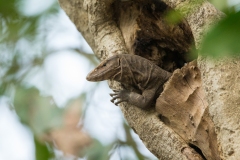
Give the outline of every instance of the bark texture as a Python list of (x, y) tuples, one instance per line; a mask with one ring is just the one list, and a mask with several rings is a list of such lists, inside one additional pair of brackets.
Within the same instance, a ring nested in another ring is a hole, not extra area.
[(199, 65), (202, 71), (203, 78), (203, 82), (204, 82), (208, 100), (210, 106), (209, 110), (214, 122), (216, 128), (216, 132), (218, 136), (218, 141), (222, 148), (222, 153), (223, 159), (235, 160), (240, 158), (240, 153), (240, 125), (239, 121), (240, 111), (240, 96), (239, 98), (240, 92), (240, 75), (238, 74), (240, 67), (240, 58), (227, 58), (223, 60), (214, 60), (210, 58), (203, 58), (199, 61)]
[[(173, 71), (178, 68), (182, 67), (184, 63), (192, 60), (186, 58), (191, 44), (193, 38), (197, 49), (200, 47), (202, 36), (208, 28), (223, 16), (221, 12), (215, 9), (213, 5), (206, 1), (176, 0), (155, 0), (149, 1), (143, 0), (127, 1), (101, 0), (59, 0), (61, 6), (93, 49), (95, 53), (101, 60), (112, 55), (126, 53), (137, 54), (151, 60), (156, 64), (169, 71)], [(198, 63), (202, 74), (203, 84), (208, 99), (210, 115), (216, 127), (219, 148), (222, 148), (221, 155), (223, 159), (235, 159), (240, 157), (239, 138), (239, 123), (237, 118), (239, 113), (237, 107), (240, 103), (238, 98), (240, 87), (238, 83), (240, 78), (237, 74), (239, 69), (239, 59), (230, 59), (218, 62), (212, 60), (208, 58), (199, 58)], [(125, 103), (123, 103), (120, 108), (129, 124), (144, 142), (148, 149), (160, 159), (202, 159), (201, 155), (194, 151), (189, 144), (190, 142), (202, 149), (201, 145), (197, 144), (194, 139), (195, 137), (198, 141), (200, 137), (181, 133), (177, 127), (169, 126), (160, 121), (158, 115), (155, 110), (145, 111)], [(168, 25), (163, 18), (166, 10), (171, 8), (177, 10), (185, 16), (187, 20), (175, 25)], [(209, 147), (215, 151), (207, 151), (208, 147), (204, 149), (203, 154), (209, 159), (215, 159), (216, 145), (212, 145), (209, 140)], [(208, 126), (212, 132), (213, 127), (205, 110), (201, 110), (201, 115), (210, 123), (202, 124), (201, 120), (197, 123), (201, 126)], [(109, 82), (111, 87), (119, 87), (119, 83)], [(213, 133), (206, 134), (211, 138)], [(187, 122), (190, 123), (192, 118), (189, 118)], [(167, 6), (162, 3), (165, 2)], [(174, 128), (173, 131), (170, 127)]]
[(218, 148), (216, 135), (214, 129), (214, 125), (212, 121), (209, 116), (208, 104), (206, 100), (204, 91), (202, 86), (201, 75), (200, 71), (195, 60), (181, 68), (174, 71), (173, 75), (170, 79), (165, 85), (164, 91), (157, 100), (156, 107), (157, 112), (160, 113), (160, 117), (163, 122), (177, 133), (191, 146), (200, 149), (205, 158), (217, 160), (220, 159)]

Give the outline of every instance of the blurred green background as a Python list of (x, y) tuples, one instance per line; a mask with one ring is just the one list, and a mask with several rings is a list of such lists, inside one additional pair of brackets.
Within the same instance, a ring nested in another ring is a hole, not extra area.
[[(1, 21), (0, 28), (0, 79), (0, 153), (0, 160), (30, 160), (35, 159), (39, 160), (56, 159), (76, 159), (103, 160), (112, 159), (117, 160), (152, 159), (156, 159), (145, 147), (139, 139), (127, 125), (123, 117), (119, 108), (110, 103), (108, 94), (110, 90), (105, 82), (97, 83), (90, 83), (85, 80), (86, 74), (95, 66), (99, 63), (93, 54), (91, 49), (59, 6), (57, 0), (10, 0), (6, 1), (0, 0), (0, 17)], [(229, 55), (236, 55), (240, 53), (240, 12), (236, 12), (240, 9), (240, 2), (236, 0), (222, 1), (212, 0), (211, 2), (219, 9), (225, 13), (226, 17), (217, 25), (212, 27), (202, 43), (200, 53), (216, 57), (221, 57)], [(172, 20), (180, 18), (171, 15)]]

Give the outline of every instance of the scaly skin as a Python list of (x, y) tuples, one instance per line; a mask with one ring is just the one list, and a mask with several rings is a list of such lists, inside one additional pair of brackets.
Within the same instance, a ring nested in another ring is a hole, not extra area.
[[(140, 91), (140, 93), (135, 92), (127, 89), (119, 90), (114, 90), (115, 93), (109, 94), (113, 97), (111, 101), (117, 105), (122, 102), (127, 102), (140, 108), (146, 109), (152, 105), (163, 90), (163, 84), (168, 80), (171, 75), (172, 74), (162, 69), (148, 60), (142, 57), (136, 55), (124, 54), (119, 55), (115, 55), (105, 60), (98, 66), (92, 71), (88, 74), (87, 79), (89, 81), (101, 81), (111, 79), (119, 82), (123, 84), (123, 86), (130, 86)], [(114, 102), (117, 98), (119, 101)]]

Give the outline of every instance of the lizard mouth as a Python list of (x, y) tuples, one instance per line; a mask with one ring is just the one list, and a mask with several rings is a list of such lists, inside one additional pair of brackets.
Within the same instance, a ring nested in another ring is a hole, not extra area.
[(100, 75), (96, 72), (97, 70), (96, 69), (94, 70), (87, 75), (86, 79), (89, 81), (97, 81), (97, 80), (99, 76)]

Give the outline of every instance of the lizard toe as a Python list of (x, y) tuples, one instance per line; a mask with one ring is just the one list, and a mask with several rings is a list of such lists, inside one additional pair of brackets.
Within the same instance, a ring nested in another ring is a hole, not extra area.
[(114, 89), (113, 91), (116, 93), (119, 93), (121, 91), (119, 90)]
[(110, 93), (110, 96), (113, 97), (119, 94), (117, 93)]

